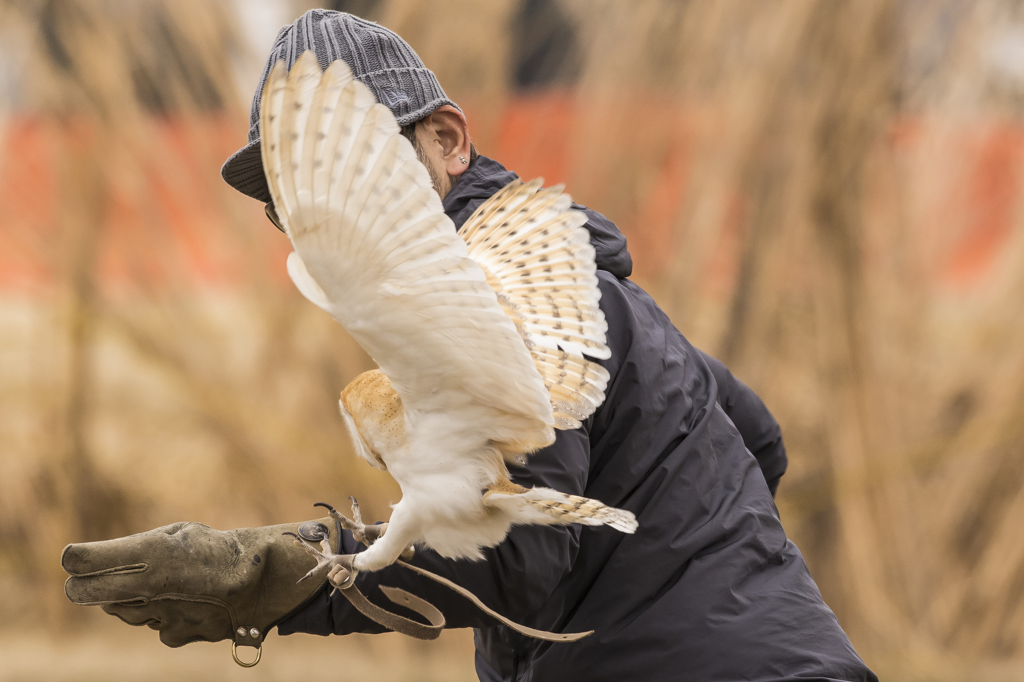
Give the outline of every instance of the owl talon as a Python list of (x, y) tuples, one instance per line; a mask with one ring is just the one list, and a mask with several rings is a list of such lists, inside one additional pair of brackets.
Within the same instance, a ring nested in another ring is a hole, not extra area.
[(353, 516), (352, 520), (327, 503), (318, 502), (313, 505), (327, 509), (331, 517), (337, 520), (343, 528), (349, 530), (357, 541), (365, 545), (369, 546), (385, 532), (387, 524), (365, 525), (362, 520), (359, 505), (354, 497), (350, 497)]
[(325, 552), (322, 552), (306, 542), (303, 538), (292, 532), (284, 532), (283, 535), (292, 536), (294, 544), (313, 556), (317, 559), (317, 565), (307, 573), (300, 578), (297, 582), (301, 582), (311, 577), (330, 564), (331, 560), (335, 555), (330, 550), (329, 546), (324, 546)]
[(330, 567), (328, 573), (328, 579), (335, 588), (345, 589), (351, 586), (359, 572), (354, 566), (355, 554), (350, 554), (343, 555), (334, 553), (326, 543), (323, 544), (323, 551), (318, 550), (294, 533), (286, 532), (282, 534), (294, 537), (293, 542), (317, 559), (317, 565), (296, 582), (301, 582), (317, 574), (326, 567)]

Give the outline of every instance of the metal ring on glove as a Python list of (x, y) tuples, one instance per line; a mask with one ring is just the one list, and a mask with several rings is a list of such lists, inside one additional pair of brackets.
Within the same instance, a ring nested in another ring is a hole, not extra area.
[(232, 656), (235, 662), (240, 666), (244, 668), (251, 668), (255, 666), (260, 662), (262, 653), (262, 642), (257, 648), (257, 654), (254, 660), (250, 662), (243, 662), (237, 655), (237, 642), (232, 642)]

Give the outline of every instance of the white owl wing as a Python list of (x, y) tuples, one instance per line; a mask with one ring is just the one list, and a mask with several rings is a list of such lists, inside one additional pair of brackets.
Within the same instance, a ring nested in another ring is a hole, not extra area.
[(288, 272), (304, 296), (330, 313), (379, 365), (399, 395), (411, 424), (423, 412), (442, 412), (498, 442), (515, 443), (523, 453), (553, 441), (553, 416), (544, 384), (523, 341), (445, 213), (428, 174), (391, 114), (339, 59), (322, 73), (311, 51), (301, 55), (289, 74), (280, 61), (272, 70), (263, 95), (260, 115), (263, 162), (275, 208), (295, 251), (288, 260)]
[(526, 184), (515, 180), (483, 203), (459, 232), (468, 245), (470, 256), (481, 266), (507, 315), (512, 318), (532, 355), (550, 395), (556, 428), (575, 429), (603, 403), (609, 374), (602, 366), (585, 358), (583, 354), (602, 359), (611, 357), (606, 342), (607, 323), (599, 306), (600, 292), (597, 286), (595, 255), (583, 212), (571, 209), (571, 198), (558, 187), (541, 190), (542, 180), (538, 179)]

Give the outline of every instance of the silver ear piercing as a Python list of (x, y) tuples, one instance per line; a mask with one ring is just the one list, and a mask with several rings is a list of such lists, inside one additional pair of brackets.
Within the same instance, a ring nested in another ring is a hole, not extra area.
[(464, 157), (460, 156), (461, 157), (458, 157), (461, 163), (466, 164), (468, 163), (466, 159)]

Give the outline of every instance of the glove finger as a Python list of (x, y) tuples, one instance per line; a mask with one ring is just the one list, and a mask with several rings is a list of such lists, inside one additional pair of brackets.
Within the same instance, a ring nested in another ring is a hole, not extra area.
[(116, 570), (120, 567), (142, 564), (152, 559), (155, 548), (163, 544), (173, 535), (189, 524), (185, 522), (180, 522), (149, 531), (125, 537), (105, 541), (71, 544), (64, 548), (61, 559), (62, 567), (71, 575), (78, 576)]
[(129, 573), (96, 575), (83, 577), (73, 576), (65, 582), (65, 593), (69, 600), (79, 605), (100, 605), (113, 603), (136, 602), (145, 603), (152, 595), (155, 586), (151, 586), (148, 576), (140, 575), (147, 569), (140, 569)]
[(113, 604), (101, 606), (104, 611), (119, 618), (125, 623), (136, 626), (146, 625), (152, 629), (159, 631), (161, 642), (167, 646), (174, 648), (196, 641), (208, 641), (213, 642), (231, 638), (234, 634), (230, 615), (225, 608), (213, 604), (190, 601), (167, 600), (151, 602), (145, 605)]
[(133, 605), (121, 603), (119, 604), (105, 604), (101, 606), (102, 611), (115, 616), (128, 625), (137, 626), (147, 625), (154, 630), (158, 630), (164, 625), (154, 608), (149, 605)]

